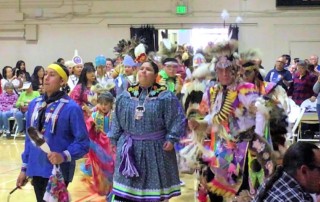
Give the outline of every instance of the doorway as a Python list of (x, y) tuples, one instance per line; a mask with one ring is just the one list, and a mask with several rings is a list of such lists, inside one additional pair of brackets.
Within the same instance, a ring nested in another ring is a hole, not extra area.
[[(195, 28), (191, 29), (168, 29), (168, 37), (171, 42), (171, 43), (180, 45), (187, 44), (191, 45), (195, 51), (198, 49), (202, 49), (206, 47), (208, 43), (209, 42), (218, 43), (216, 42), (227, 40), (229, 39), (228, 32), (228, 28)], [(162, 40), (161, 33), (159, 36), (159, 41), (161, 41)], [(159, 34), (162, 31), (167, 31), (165, 30), (159, 30)]]

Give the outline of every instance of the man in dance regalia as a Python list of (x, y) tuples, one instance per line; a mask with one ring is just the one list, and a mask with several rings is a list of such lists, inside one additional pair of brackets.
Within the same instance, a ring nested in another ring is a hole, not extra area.
[[(189, 126), (191, 130), (202, 131), (209, 129), (211, 130), (210, 136), (211, 140), (210, 146), (203, 154), (202, 159), (207, 162), (208, 166), (206, 174), (206, 179), (202, 182), (203, 188), (208, 192), (211, 201), (229, 201), (249, 190), (248, 169), (248, 160), (247, 158), (248, 150), (255, 152), (258, 160), (264, 171), (264, 175), (268, 176), (273, 173), (274, 165), (272, 158), (271, 148), (266, 140), (254, 132), (254, 127), (256, 124), (256, 110), (255, 103), (259, 95), (253, 84), (244, 82), (239, 78), (239, 72), (240, 66), (238, 54), (235, 51), (238, 45), (233, 41), (227, 41), (215, 45), (214, 51), (215, 57), (213, 61), (218, 82), (206, 92), (206, 98), (201, 105), (206, 103), (208, 111), (206, 118), (202, 121), (194, 119), (189, 119)], [(200, 201), (205, 201), (207, 197), (199, 197)]]

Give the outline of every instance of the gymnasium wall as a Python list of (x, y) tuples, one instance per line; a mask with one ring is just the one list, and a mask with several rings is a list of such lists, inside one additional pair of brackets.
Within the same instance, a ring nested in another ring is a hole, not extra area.
[[(138, 26), (142, 24), (151, 24), (158, 28), (165, 28), (180, 29), (198, 27), (220, 27), (224, 25), (220, 15), (223, 9), (227, 9), (231, 16), (224, 23), (234, 23), (237, 16), (243, 17), (243, 23), (239, 24), (240, 29), (239, 38), (240, 51), (252, 47), (261, 49), (263, 64), (268, 70), (272, 68), (277, 57), (284, 53), (289, 53), (293, 57), (308, 58), (310, 54), (316, 53), (320, 55), (320, 28), (319, 24), (320, 12), (319, 8), (288, 8), (276, 9), (275, 0), (231, 0), (227, 1), (207, 0), (91, 0), (0, 0), (0, 66), (1, 70), (5, 65), (15, 65), (16, 61), (20, 59), (25, 60), (28, 70), (32, 71), (35, 65), (46, 66), (61, 56), (67, 60), (73, 57), (74, 49), (78, 49), (80, 56), (86, 61), (93, 61), (98, 54), (103, 54), (109, 57), (114, 57), (113, 48), (121, 38), (129, 39), (130, 31), (130, 26)], [(188, 14), (179, 17), (175, 12), (175, 8), (178, 3), (182, 3), (188, 6)]]

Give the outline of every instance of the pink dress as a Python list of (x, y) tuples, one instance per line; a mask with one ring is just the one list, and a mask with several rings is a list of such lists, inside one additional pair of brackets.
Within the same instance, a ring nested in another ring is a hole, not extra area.
[[(86, 105), (90, 107), (88, 108), (92, 108), (93, 106), (88, 100), (88, 95), (91, 93), (90, 88), (86, 87), (81, 96), (81, 90), (82, 84), (77, 84), (74, 89), (71, 91), (70, 96), (81, 108), (85, 106)], [(87, 111), (83, 111), (84, 113), (84, 117), (86, 121), (88, 119), (90, 115), (85, 112)]]

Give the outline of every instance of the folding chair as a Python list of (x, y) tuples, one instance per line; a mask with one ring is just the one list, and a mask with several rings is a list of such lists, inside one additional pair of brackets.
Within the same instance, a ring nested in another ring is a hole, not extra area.
[(305, 111), (305, 108), (301, 108), (301, 110), (297, 119), (296, 120), (294, 125), (292, 129), (293, 140), (292, 143), (295, 142), (297, 142), (299, 138), (299, 129), (297, 134), (296, 132), (297, 129), (300, 125), (300, 123)]
[[(14, 117), (9, 117), (8, 120), (9, 121), (7, 122), (14, 121), (13, 130), (16, 130), (17, 126), (16, 121)], [(2, 136), (2, 138), (5, 138), (6, 137), (5, 132)]]
[[(320, 139), (316, 139), (312, 138), (313, 139), (308, 139), (302, 138), (302, 127), (301, 129), (302, 123), (307, 124), (319, 124), (318, 116), (317, 112), (313, 110), (308, 112), (307, 109), (308, 108), (313, 107), (315, 106), (309, 106), (310, 104), (309, 98), (301, 104), (301, 110), (299, 116), (296, 121), (294, 126), (292, 130), (293, 134), (295, 134), (297, 139), (297, 141), (316, 142), (320, 142)], [(293, 132), (297, 131), (295, 130), (298, 129), (298, 133), (296, 134)], [(311, 105), (314, 105), (316, 103), (311, 103)], [(309, 104), (304, 104), (307, 103)]]

